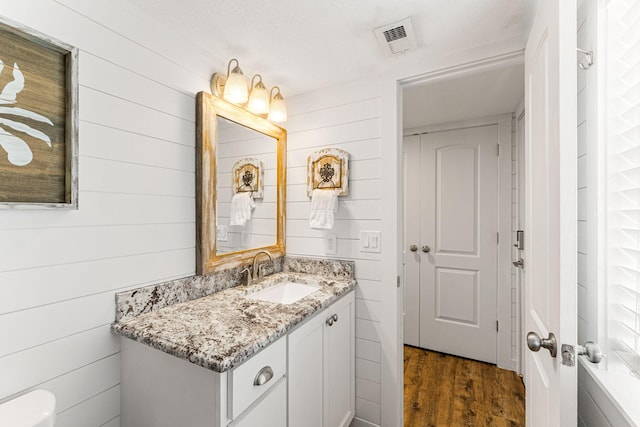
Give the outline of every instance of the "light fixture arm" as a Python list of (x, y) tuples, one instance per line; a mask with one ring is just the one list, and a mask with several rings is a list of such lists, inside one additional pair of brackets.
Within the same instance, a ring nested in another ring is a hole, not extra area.
[(233, 67), (233, 72), (236, 72), (237, 69), (240, 73), (241, 71), (239, 67), (239, 61), (235, 58), (233, 58), (229, 61), (227, 69), (227, 73), (226, 77), (228, 78), (232, 71), (231, 69), (231, 65), (234, 60), (236, 64), (234, 68)]
[[(260, 74), (255, 74), (252, 79), (251, 82), (251, 87), (252, 89), (258, 85), (259, 84), (263, 86), (264, 88), (264, 85), (262, 77)], [(258, 80), (259, 79), (257, 83), (254, 83), (257, 76)]]
[(274, 97), (274, 93), (273, 95), (274, 90), (277, 90), (277, 92), (275, 95), (275, 97), (282, 96), (280, 92), (281, 92), (279, 87), (277, 86), (273, 86), (270, 92), (270, 101), (273, 101)]

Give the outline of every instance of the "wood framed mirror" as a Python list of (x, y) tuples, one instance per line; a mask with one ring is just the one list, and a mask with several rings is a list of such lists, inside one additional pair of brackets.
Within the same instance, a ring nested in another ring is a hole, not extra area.
[[(265, 250), (275, 257), (285, 255), (285, 201), (286, 179), (286, 130), (266, 119), (253, 114), (240, 107), (204, 92), (198, 92), (196, 101), (196, 273), (201, 275), (250, 263), (257, 252)], [(244, 215), (248, 203), (252, 206), (247, 213), (251, 218)]]

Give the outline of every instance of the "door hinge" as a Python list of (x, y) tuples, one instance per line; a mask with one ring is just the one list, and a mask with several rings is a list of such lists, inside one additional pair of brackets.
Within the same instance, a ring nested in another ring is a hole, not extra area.
[(496, 332), (499, 332), (499, 322), (500, 321), (496, 320)]
[(496, 241), (499, 245), (499, 232), (497, 232), (496, 235)]
[(498, 143), (496, 146), (496, 155), (499, 156), (500, 152), (500, 146)]

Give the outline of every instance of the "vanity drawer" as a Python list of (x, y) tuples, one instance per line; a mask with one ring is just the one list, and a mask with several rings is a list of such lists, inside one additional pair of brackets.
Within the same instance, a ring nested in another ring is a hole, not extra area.
[(230, 371), (229, 380), (229, 408), (231, 419), (235, 419), (239, 415), (253, 403), (257, 399), (279, 381), (286, 373), (286, 336), (279, 339), (257, 354), (249, 359), (239, 366)]

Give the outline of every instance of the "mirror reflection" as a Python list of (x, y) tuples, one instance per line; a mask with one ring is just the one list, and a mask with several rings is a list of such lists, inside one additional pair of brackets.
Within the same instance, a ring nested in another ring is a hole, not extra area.
[(277, 240), (277, 139), (217, 115), (216, 120), (216, 169), (217, 173), (216, 188), (216, 255), (242, 251), (249, 249), (275, 245)]
[(196, 107), (196, 273), (202, 275), (246, 265), (261, 251), (267, 251), (274, 257), (284, 256), (286, 249), (285, 235), (286, 165), (286, 130), (263, 118), (205, 92), (198, 92)]

